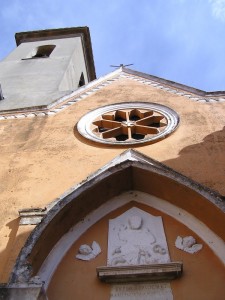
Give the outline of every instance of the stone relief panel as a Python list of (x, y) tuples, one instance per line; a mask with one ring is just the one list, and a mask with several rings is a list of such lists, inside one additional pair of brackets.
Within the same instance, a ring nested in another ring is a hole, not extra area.
[[(170, 262), (170, 258), (166, 239), (163, 226), (162, 218), (158, 216), (157, 217), (143, 211), (138, 208), (133, 207), (118, 217), (109, 221), (108, 246), (108, 258), (107, 265), (113, 267), (139, 265), (145, 265), (157, 263), (166, 263)], [(169, 282), (153, 283), (147, 282), (145, 283), (139, 282), (132, 284), (128, 283), (112, 285), (111, 291), (110, 300), (130, 300), (135, 299), (146, 300), (150, 299), (155, 300), (172, 300), (173, 298), (171, 287)]]
[(109, 221), (108, 253), (108, 260), (107, 264), (110, 266), (135, 265), (157, 263), (165, 263), (170, 262), (170, 259), (167, 244), (161, 217), (155, 217), (135, 207), (133, 207), (120, 216)]

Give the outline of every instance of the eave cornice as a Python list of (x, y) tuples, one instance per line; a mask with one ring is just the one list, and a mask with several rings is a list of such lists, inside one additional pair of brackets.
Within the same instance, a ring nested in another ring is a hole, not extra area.
[(63, 97), (58, 99), (50, 105), (43, 107), (29, 108), (25, 108), (22, 110), (14, 110), (4, 111), (0, 112), (0, 120), (13, 119), (18, 119), (29, 118), (38, 116), (49, 116), (53, 115), (82, 100), (114, 82), (124, 78), (138, 82), (170, 93), (176, 95), (184, 97), (192, 101), (203, 103), (216, 103), (225, 102), (225, 91), (206, 92), (201, 90), (197, 89), (181, 84), (161, 78), (151, 75), (129, 69), (124, 67), (120, 67), (114, 71), (93, 81), (69, 94)]

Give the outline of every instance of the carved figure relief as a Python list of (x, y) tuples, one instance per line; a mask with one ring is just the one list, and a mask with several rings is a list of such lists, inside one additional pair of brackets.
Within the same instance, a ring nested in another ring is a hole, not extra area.
[(101, 253), (101, 249), (99, 245), (96, 241), (93, 241), (91, 248), (88, 244), (81, 245), (76, 256), (77, 259), (88, 261), (93, 259), (98, 255)]
[(169, 262), (170, 260), (165, 236), (161, 217), (155, 217), (137, 208), (134, 207), (115, 219), (110, 220), (109, 227), (108, 252), (108, 265), (114, 266), (121, 265), (135, 265), (156, 263), (165, 262)]
[(189, 253), (192, 254), (197, 252), (201, 250), (203, 246), (202, 244), (197, 244), (195, 238), (191, 236), (188, 236), (183, 238), (179, 236), (178, 236), (175, 242), (175, 246), (179, 249)]
[[(133, 207), (118, 217), (109, 221), (108, 248), (108, 258), (107, 265), (112, 267), (140, 265), (145, 265), (157, 263), (169, 263), (170, 259), (165, 234), (161, 217), (156, 217), (137, 208)], [(166, 282), (161, 283), (157, 282), (151, 283), (143, 283), (139, 282), (138, 284), (125, 284), (127, 283), (112, 286), (110, 300), (132, 300), (137, 299), (145, 300), (150, 299), (154, 300), (161, 299), (172, 300), (173, 297), (170, 283)]]

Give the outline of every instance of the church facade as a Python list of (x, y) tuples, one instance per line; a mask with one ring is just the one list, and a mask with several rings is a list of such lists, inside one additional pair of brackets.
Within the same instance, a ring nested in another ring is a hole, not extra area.
[(96, 80), (90, 35), (87, 27), (73, 28), (16, 33), (17, 48), (0, 63), (1, 98), (0, 103), (1, 153), (1, 227), (0, 231), (1, 249), (1, 280), (0, 299), (204, 299), (224, 299), (225, 262), (224, 229), (225, 215), (224, 188), (225, 168), (225, 125), (224, 121), (225, 105), (225, 92), (206, 92), (177, 83), (122, 67)]

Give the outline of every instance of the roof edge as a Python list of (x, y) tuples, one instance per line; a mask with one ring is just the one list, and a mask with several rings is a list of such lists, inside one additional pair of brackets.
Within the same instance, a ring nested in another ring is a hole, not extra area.
[(208, 92), (189, 86), (166, 79), (152, 75), (134, 70), (125, 67), (121, 67), (123, 72), (124, 72), (128, 74), (140, 77), (157, 82), (158, 83), (165, 84), (170, 86), (174, 88), (177, 88), (190, 93), (195, 94), (199, 96), (205, 97), (218, 96), (225, 96), (225, 91), (212, 91)]
[[(18, 119), (27, 117), (46, 116), (53, 115), (81, 100), (82, 100), (104, 87), (120, 79), (121, 78), (125, 78), (137, 81), (138, 82), (161, 89), (176, 95), (183, 96), (186, 98), (196, 102), (209, 103), (220, 103), (225, 102), (225, 91), (210, 92), (206, 92), (199, 90), (177, 83), (164, 79), (151, 75), (123, 67), (119, 67), (111, 72), (98, 78), (91, 81), (85, 85), (73, 91), (67, 91), (68, 93), (61, 97), (56, 99), (50, 104), (46, 106), (42, 107), (41, 106), (25, 108), (25, 109), (8, 110), (0, 111), (0, 120), (14, 119)], [(198, 92), (202, 92), (206, 96), (199, 95)]]

